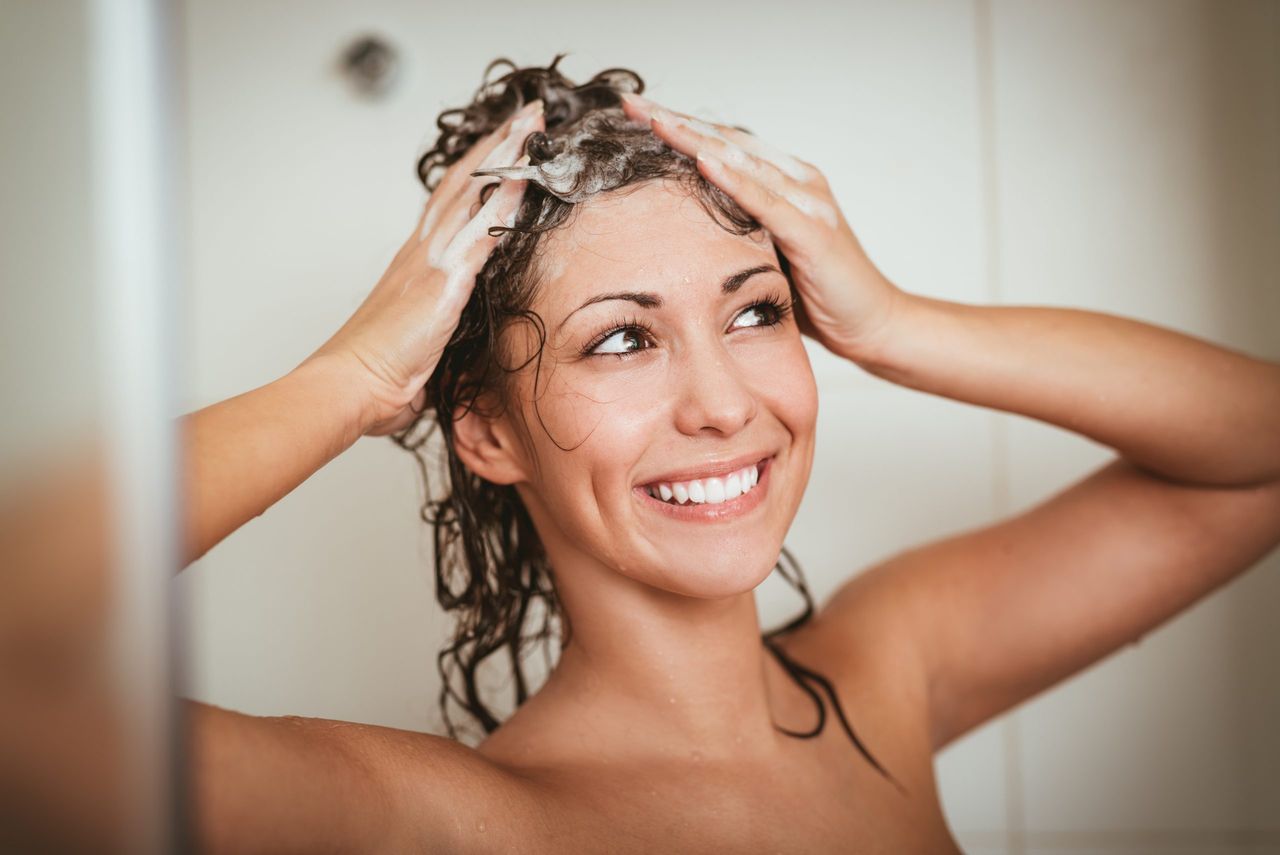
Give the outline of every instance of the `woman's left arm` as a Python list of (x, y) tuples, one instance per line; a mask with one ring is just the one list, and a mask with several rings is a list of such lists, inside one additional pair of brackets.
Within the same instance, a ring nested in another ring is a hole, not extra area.
[(1146, 634), (1258, 562), (1280, 542), (1280, 367), (1170, 330), (1120, 317), (1076, 309), (968, 305), (907, 294), (888, 281), (866, 257), (816, 168), (777, 152), (743, 131), (698, 121), (633, 97), (625, 109), (675, 148), (697, 159), (701, 172), (763, 224), (791, 265), (802, 330), (875, 375), (912, 388), (1061, 425), (1117, 450), (1119, 457), (1053, 496), (1007, 519), (910, 548), (856, 574), (825, 603), (817, 619), (854, 659), (860, 650), (882, 649), (890, 632), (904, 639), (899, 674), (914, 668), (927, 699), (934, 750)]
[(1130, 319), (1088, 310), (1026, 306), (978, 306), (904, 294), (874, 347), (849, 354), (869, 372), (899, 384), (973, 404), (1016, 413), (1066, 428), (1115, 449), (1124, 459), (1154, 475), (1184, 484), (1223, 487), (1257, 486), (1280, 480), (1280, 366), (1171, 330)]
[(973, 306), (914, 296), (900, 301), (874, 347), (854, 356), (868, 371), (897, 383), (971, 403), (1017, 413), (1068, 428), (1117, 450), (1119, 457), (1020, 514), (899, 553), (846, 583), (825, 608), (830, 620), (852, 627), (868, 601), (890, 603), (889, 613), (906, 611), (928, 696), (932, 744), (937, 749), (1145, 635), (1257, 564), (1280, 543), (1280, 367), (1164, 328), (1091, 311), (1034, 307)]

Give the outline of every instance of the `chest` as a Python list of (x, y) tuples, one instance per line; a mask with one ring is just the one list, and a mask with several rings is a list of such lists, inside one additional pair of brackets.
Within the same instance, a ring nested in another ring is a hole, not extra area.
[(649, 787), (646, 791), (620, 787), (608, 797), (579, 801), (575, 809), (564, 812), (567, 850), (591, 852), (591, 842), (609, 841), (604, 848), (615, 852), (681, 851), (686, 852), (847, 853), (958, 853), (936, 803), (928, 798), (905, 802), (895, 795), (872, 790), (876, 783), (864, 779), (859, 787), (839, 789), (818, 788), (812, 780), (774, 774), (746, 777), (726, 773), (691, 776), (681, 782)]
[[(826, 727), (813, 739), (785, 739), (785, 750), (757, 761), (735, 758), (720, 761), (697, 755), (624, 763), (615, 759), (628, 753), (617, 744), (559, 763), (547, 763), (545, 774), (530, 774), (502, 820), (465, 840), (462, 851), (582, 852), (639, 853), (664, 852), (835, 853), (961, 853), (948, 829), (937, 794), (923, 698), (918, 684), (890, 657), (875, 654), (860, 661), (842, 657), (852, 668), (832, 667), (842, 659), (830, 650), (831, 642), (815, 632), (793, 638), (786, 651), (797, 661), (826, 671), (855, 729), (892, 776), (890, 781), (867, 761), (845, 734), (829, 709)], [(803, 702), (777, 708), (775, 721), (801, 730), (812, 726), (814, 710)], [(548, 744), (526, 732), (525, 742)]]
[(538, 782), (475, 833), (464, 836), (462, 851), (580, 852), (785, 853), (960, 853), (948, 830), (937, 798), (929, 759), (925, 768), (898, 769), (907, 792), (898, 789), (864, 762), (849, 743), (824, 734), (797, 747), (794, 758), (781, 765), (720, 764), (696, 757), (632, 767), (563, 770)]

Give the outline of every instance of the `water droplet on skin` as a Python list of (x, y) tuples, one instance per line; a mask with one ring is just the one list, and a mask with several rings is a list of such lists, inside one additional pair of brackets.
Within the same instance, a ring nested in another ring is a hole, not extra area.
[(479, 821), (477, 824), (477, 831), (482, 833), (486, 831), (486, 825), (484, 821)]

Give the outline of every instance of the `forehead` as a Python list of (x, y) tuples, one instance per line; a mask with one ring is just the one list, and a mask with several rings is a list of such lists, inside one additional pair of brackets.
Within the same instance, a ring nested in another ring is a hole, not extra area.
[(770, 238), (764, 230), (751, 235), (736, 235), (717, 224), (690, 191), (669, 182), (653, 181), (598, 196), (577, 206), (567, 223), (542, 238), (539, 262), (544, 284), (557, 283), (556, 288), (544, 288), (543, 299), (571, 298), (586, 290), (605, 290), (625, 284), (660, 286), (665, 281), (683, 282), (694, 276), (722, 278), (726, 273), (756, 263), (777, 261)]

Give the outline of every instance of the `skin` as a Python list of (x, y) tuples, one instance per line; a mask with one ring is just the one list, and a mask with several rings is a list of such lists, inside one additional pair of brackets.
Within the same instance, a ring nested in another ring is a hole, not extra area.
[[(1149, 323), (1082, 310), (957, 304), (910, 294), (885, 279), (863, 251), (819, 171), (730, 128), (710, 126), (636, 98), (626, 108), (755, 216), (791, 262), (800, 305), (795, 319), (771, 329), (734, 325), (750, 293), (784, 288), (776, 273), (754, 277), (735, 295), (720, 295), (715, 284), (729, 273), (774, 259), (768, 242), (730, 236), (661, 184), (593, 200), (549, 247), (550, 280), (535, 302), (549, 329), (587, 296), (627, 284), (662, 295), (663, 309), (624, 308), (654, 326), (654, 350), (588, 363), (573, 349), (610, 322), (621, 304), (593, 306), (553, 335), (538, 407), (551, 436), (532, 418), (533, 378), (517, 377), (513, 413), (493, 420), (469, 417), (459, 424), (459, 455), (485, 478), (516, 485), (548, 546), (577, 635), (547, 685), (476, 751), (431, 735), (314, 719), (258, 718), (193, 703), (199, 828), (210, 851), (483, 851), (508, 845), (527, 851), (731, 850), (830, 851), (956, 852), (937, 803), (931, 757), (959, 736), (1140, 637), (1253, 565), (1280, 541), (1280, 367)], [(1116, 449), (1114, 461), (1014, 517), (908, 549), (870, 568), (855, 568), (810, 624), (786, 641), (793, 657), (831, 676), (860, 734), (905, 787), (899, 791), (870, 769), (833, 724), (815, 741), (790, 740), (771, 726), (811, 727), (813, 710), (761, 648), (751, 591), (771, 567), (809, 476), (816, 402), (800, 331), (867, 372), (918, 390), (1059, 425)], [(409, 242), (356, 316), (307, 362), (274, 384), (189, 416), (184, 424), (191, 489), (188, 555), (193, 558), (287, 492), (360, 436), (394, 430), (434, 365), (487, 248), (471, 221), (469, 170), (482, 162), (505, 165), (518, 149), (490, 139), (449, 175)], [(647, 514), (629, 488), (640, 479), (757, 449), (777, 450), (777, 478), (755, 525), (676, 523)]]

